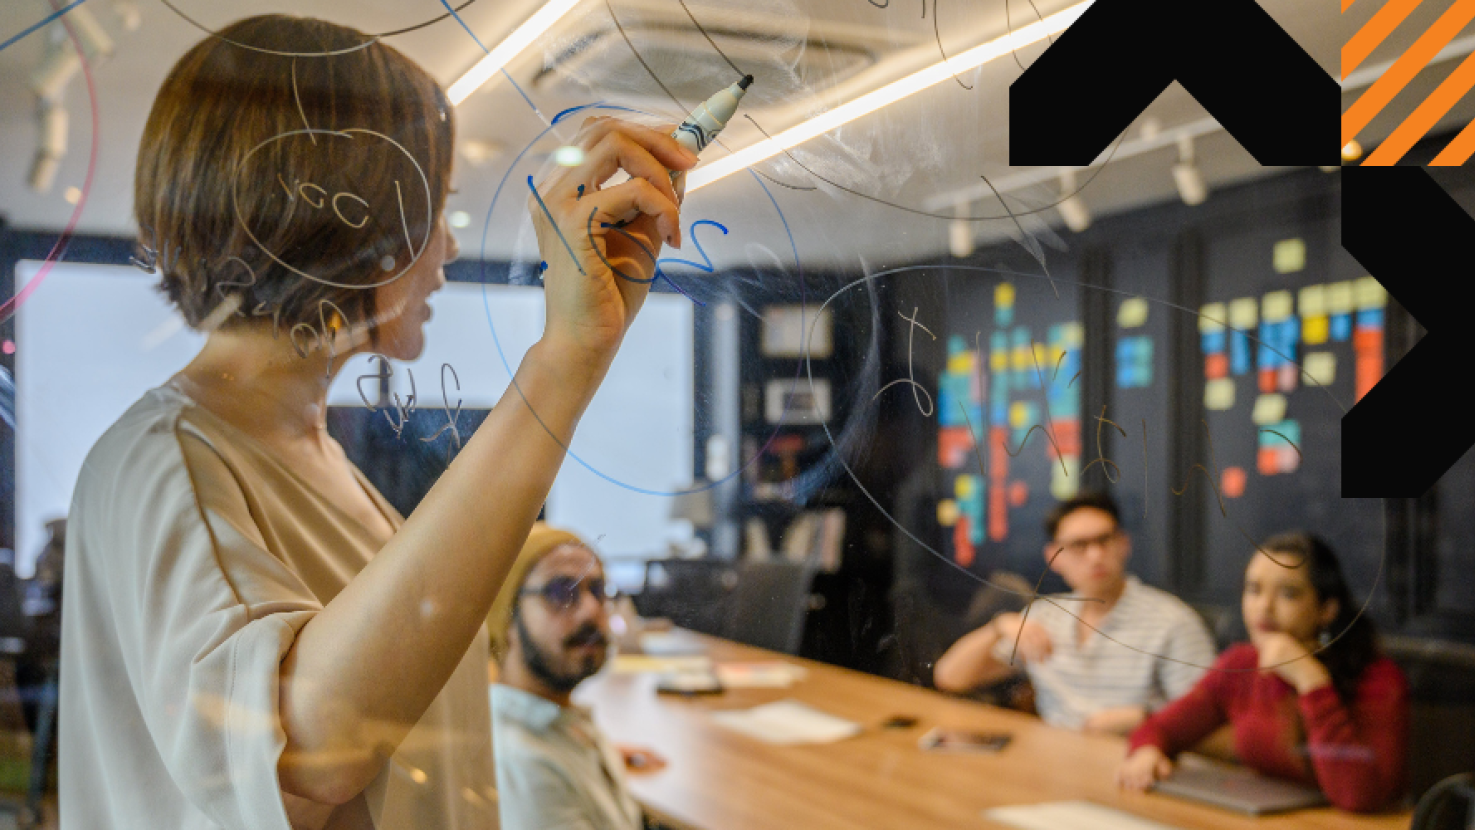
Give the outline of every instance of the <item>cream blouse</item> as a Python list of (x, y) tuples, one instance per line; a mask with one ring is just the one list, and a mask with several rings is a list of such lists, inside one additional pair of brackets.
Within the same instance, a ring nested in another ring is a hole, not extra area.
[[(279, 666), (296, 633), (374, 557), (384, 541), (285, 467), (260, 444), (167, 385), (148, 392), (92, 447), (77, 483), (69, 519), (61, 646), (59, 734), (60, 820), (63, 830), (122, 828), (289, 830), (276, 767), (286, 739), (278, 716)], [(323, 827), (334, 829), (497, 828), (487, 677), (488, 648), (484, 631), (404, 743), (365, 791), (334, 811)], [(404, 520), (356, 468), (354, 476), (396, 530)]]

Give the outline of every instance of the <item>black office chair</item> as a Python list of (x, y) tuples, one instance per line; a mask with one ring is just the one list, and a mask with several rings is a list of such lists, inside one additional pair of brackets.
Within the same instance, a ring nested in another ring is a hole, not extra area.
[(781, 561), (744, 562), (738, 572), (736, 587), (730, 598), (725, 636), (733, 640), (758, 647), (789, 654), (797, 654), (803, 637), (804, 625), (810, 606), (810, 594), (816, 568), (813, 557), (803, 562)]
[(730, 597), (738, 583), (738, 568), (729, 560), (707, 558), (703, 559), (668, 559), (647, 561), (644, 588), (632, 598), (638, 613), (645, 618), (668, 618), (676, 626), (716, 636), (724, 636), (727, 625)]
[(1475, 646), (1445, 641), (1385, 635), (1382, 643), (1384, 650), (1403, 670), (1408, 678), (1410, 693), (1410, 745), (1408, 778), (1410, 794), (1416, 798), (1449, 776), (1475, 769)]
[(1467, 830), (1475, 827), (1475, 773), (1462, 773), (1445, 779), (1434, 786), (1418, 801), (1409, 830)]

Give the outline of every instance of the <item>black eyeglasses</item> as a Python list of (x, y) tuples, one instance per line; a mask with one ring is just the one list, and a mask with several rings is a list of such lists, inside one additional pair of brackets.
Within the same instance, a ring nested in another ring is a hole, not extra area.
[(583, 580), (570, 577), (554, 577), (540, 587), (525, 587), (519, 592), (519, 596), (540, 596), (554, 609), (564, 611), (571, 609), (578, 604), (581, 594), (581, 586), (587, 587), (588, 592), (600, 603), (607, 601), (606, 582), (603, 578), (594, 578)]
[(1069, 540), (1056, 540), (1055, 545), (1057, 549), (1062, 548), (1068, 553), (1074, 556), (1083, 555), (1090, 546), (1097, 545), (1106, 548), (1119, 538), (1120, 531), (1119, 527), (1112, 530), (1093, 538)]

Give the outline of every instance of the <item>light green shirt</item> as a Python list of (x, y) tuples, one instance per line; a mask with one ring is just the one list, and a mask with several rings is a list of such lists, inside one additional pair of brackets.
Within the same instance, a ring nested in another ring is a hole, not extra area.
[(586, 709), (563, 706), (504, 684), (493, 685), (491, 695), (496, 773), (502, 830), (642, 830), (642, 811), (626, 789), (622, 758), (600, 733)]

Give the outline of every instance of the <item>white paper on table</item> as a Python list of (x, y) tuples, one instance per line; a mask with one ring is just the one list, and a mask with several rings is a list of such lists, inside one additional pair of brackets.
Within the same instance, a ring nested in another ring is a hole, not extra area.
[(766, 742), (776, 744), (829, 743), (855, 736), (862, 731), (861, 725), (826, 713), (795, 700), (783, 700), (745, 710), (718, 711), (711, 714), (712, 719), (721, 726)]
[(1177, 828), (1087, 801), (1065, 801), (1026, 805), (1016, 805), (985, 810), (982, 815), (989, 820), (1025, 830), (1180, 830)]
[(767, 662), (739, 663), (719, 663), (715, 665), (715, 674), (725, 689), (771, 688), (787, 688), (805, 677), (806, 672), (803, 667), (783, 662)]

